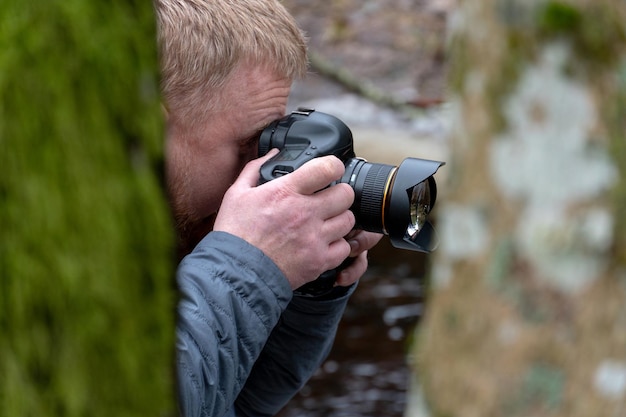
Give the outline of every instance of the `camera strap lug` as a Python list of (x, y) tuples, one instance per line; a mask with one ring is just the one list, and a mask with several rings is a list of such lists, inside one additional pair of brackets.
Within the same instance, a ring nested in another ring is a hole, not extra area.
[(300, 114), (298, 115), (308, 116), (316, 110), (314, 109), (313, 109), (305, 107), (298, 107), (297, 110), (293, 111), (292, 114)]

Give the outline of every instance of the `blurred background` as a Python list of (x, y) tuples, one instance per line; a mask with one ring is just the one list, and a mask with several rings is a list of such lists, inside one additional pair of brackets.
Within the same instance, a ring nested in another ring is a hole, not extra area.
[[(312, 2), (305, 0), (284, 0), (285, 5), (309, 37), (311, 68), (308, 78), (295, 84), (289, 103), (290, 110), (303, 106), (330, 113), (342, 119), (353, 131), (356, 154), (373, 162), (397, 165), (408, 156), (446, 161), (447, 151), (447, 132), (445, 96), (446, 59), (444, 54), (446, 21), (455, 2), (443, 0), (341, 0), (330, 2)], [(348, 306), (331, 355), (315, 376), (302, 391), (281, 413), (281, 417), (348, 416), (367, 416), (390, 417), (403, 415), (410, 372), (408, 355), (413, 333), (422, 312), (429, 255), (396, 249), (385, 239), (370, 252), (370, 266)], [(445, 176), (445, 167), (435, 176), (441, 184)]]
[[(398, 164), (407, 156), (450, 162), (435, 175), (440, 188), (433, 216), (445, 243), (434, 256), (392, 249), (385, 238), (370, 254), (370, 267), (349, 304), (332, 353), (303, 391), (282, 411), (281, 417), (471, 415), (580, 417), (626, 415), (626, 187), (623, 180), (626, 169), (626, 4), (607, 0), (460, 2), (457, 14), (455, 0), (335, 0), (331, 2), (283, 0), (310, 38), (311, 75), (295, 85), (288, 107), (306, 106), (336, 115), (352, 128), (357, 155), (376, 163)], [(172, 365), (174, 324), (173, 261), (162, 254), (174, 252), (170, 219), (161, 184), (163, 122), (161, 117), (153, 14), (150, 2), (97, 3), (83, 0), (0, 3), (0, 234), (0, 416), (130, 416), (175, 415)], [(454, 71), (447, 68), (446, 27), (454, 28)], [(446, 101), (446, 78), (458, 97), (455, 112)], [(429, 278), (433, 257), (437, 257), (434, 279)]]

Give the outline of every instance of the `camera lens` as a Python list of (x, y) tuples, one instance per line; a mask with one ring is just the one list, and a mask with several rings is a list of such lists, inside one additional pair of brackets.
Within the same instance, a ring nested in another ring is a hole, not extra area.
[(386, 199), (390, 185), (396, 168), (390, 165), (369, 163), (359, 158), (352, 158), (346, 164), (346, 170), (344, 176), (341, 181), (349, 184), (353, 189), (355, 193), (355, 200), (351, 209), (355, 215), (356, 221), (356, 228), (374, 232), (387, 234), (384, 225)]
[(407, 158), (397, 167), (385, 164), (369, 163), (357, 157), (346, 161), (346, 171), (341, 181), (350, 184), (355, 192), (355, 201), (351, 208), (356, 218), (356, 228), (373, 232), (389, 235), (393, 246), (415, 250), (430, 251), (436, 246), (437, 240), (432, 227), (427, 219), (436, 199), (436, 185), (432, 176), (442, 163), (434, 161)]
[(431, 198), (430, 185), (428, 179), (421, 181), (406, 191), (407, 202), (400, 207), (391, 207), (392, 192), (400, 193), (404, 190), (394, 190), (394, 181), (398, 171), (397, 167), (385, 164), (369, 163), (361, 159), (355, 158), (347, 162), (345, 178), (340, 182), (345, 182), (352, 186), (355, 192), (355, 201), (351, 209), (355, 215), (357, 228), (378, 233), (389, 234), (386, 225), (386, 221), (390, 212), (397, 212), (403, 210), (408, 206), (406, 212), (411, 218), (406, 227), (406, 232), (409, 238), (413, 238), (420, 232), (427, 221), (427, 217), (434, 202)]
[(427, 220), (427, 217), (430, 211), (431, 207), (430, 187), (428, 181), (425, 180), (418, 184), (413, 189), (410, 201), (410, 209), (411, 221), (407, 229), (408, 235), (413, 238), (421, 231)]

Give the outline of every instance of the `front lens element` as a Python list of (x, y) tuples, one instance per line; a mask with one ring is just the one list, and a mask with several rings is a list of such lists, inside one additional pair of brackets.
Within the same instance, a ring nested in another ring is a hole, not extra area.
[(410, 204), (410, 212), (411, 222), (406, 230), (411, 239), (415, 238), (417, 234), (421, 231), (426, 221), (431, 208), (431, 200), (429, 182), (425, 180), (413, 187)]

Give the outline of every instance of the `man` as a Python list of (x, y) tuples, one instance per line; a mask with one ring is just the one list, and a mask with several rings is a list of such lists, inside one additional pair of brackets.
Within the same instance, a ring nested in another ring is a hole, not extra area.
[[(307, 72), (306, 44), (293, 19), (277, 0), (156, 0), (164, 94), (168, 116), (167, 161), (168, 187), (185, 258), (179, 266), (178, 281), (181, 295), (177, 333), (177, 362), (181, 408), (185, 416), (270, 416), (276, 414), (316, 370), (329, 351), (340, 319), (354, 284), (367, 268), (366, 253), (381, 237), (367, 232), (351, 232), (355, 217), (349, 210), (355, 195), (347, 184), (325, 187), (343, 174), (344, 166), (336, 157), (316, 158), (293, 173), (257, 187), (259, 166), (277, 151), (255, 161), (259, 132), (272, 121), (283, 116), (292, 82)], [(335, 290), (323, 298), (294, 295), (293, 291), (330, 269), (335, 268), (348, 256), (355, 257), (354, 263), (339, 274)]]

